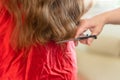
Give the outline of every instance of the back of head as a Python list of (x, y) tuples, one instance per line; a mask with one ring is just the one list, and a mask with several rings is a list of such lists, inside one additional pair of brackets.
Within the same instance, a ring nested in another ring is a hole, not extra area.
[(81, 17), (84, 13), (84, 5), (83, 0), (7, 0), (7, 7), (10, 12), (10, 13), (14, 14), (15, 23), (16, 23), (14, 31), (12, 36), (14, 36), (11, 38), (17, 38), (13, 40), (16, 40), (18, 48), (19, 47), (24, 47), (33, 44), (37, 42), (38, 43), (43, 43), (43, 44), (47, 42), (52, 40), (54, 41), (58, 41), (71, 38), (75, 35), (76, 30), (77, 26), (77, 24), (79, 21)]

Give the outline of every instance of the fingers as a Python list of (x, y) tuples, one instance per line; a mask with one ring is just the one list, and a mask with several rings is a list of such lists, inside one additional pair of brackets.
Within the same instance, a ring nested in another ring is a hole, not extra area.
[(88, 31), (88, 27), (87, 22), (86, 20), (82, 20), (80, 23), (80, 25), (78, 25), (78, 28), (76, 33), (75, 38), (79, 37), (79, 35), (83, 34), (87, 29)]
[[(88, 21), (86, 20), (82, 20), (81, 22), (80, 20), (80, 25), (78, 25), (78, 27), (75, 37), (76, 38), (80, 36), (85, 36), (83, 33), (87, 31), (90, 26), (89, 25)], [(89, 44), (87, 43), (88, 39), (86, 39), (78, 41), (83, 44), (87, 44), (85, 45)]]
[(75, 46), (77, 46), (78, 45), (78, 41), (74, 41)]
[(87, 41), (87, 45), (91, 45), (91, 43), (92, 43), (94, 39), (93, 38), (89, 38)]
[(77, 31), (77, 34), (76, 32), (75, 38), (79, 37), (80, 35), (84, 33), (87, 29), (81, 26)]
[[(87, 39), (82, 40), (78, 41), (83, 44), (86, 44), (87, 46)], [(79, 35), (81, 36), (85, 36), (85, 34), (81, 34), (83, 35)]]
[[(100, 26), (96, 26), (96, 27), (90, 29), (91, 33), (91, 35), (99, 35), (101, 31)], [(94, 40), (94, 38), (89, 38), (87, 41), (87, 45), (91, 45), (91, 44)]]
[(87, 39), (83, 40), (80, 40), (80, 43), (87, 45), (89, 45), (87, 43)]
[[(100, 27), (99, 29), (100, 26), (96, 26), (88, 29), (91, 31), (91, 35), (98, 35), (101, 31)], [(94, 38), (87, 38), (89, 39), (80, 40), (80, 43), (88, 45), (91, 45), (92, 41), (93, 43)], [(82, 34), (81, 36), (86, 36)]]

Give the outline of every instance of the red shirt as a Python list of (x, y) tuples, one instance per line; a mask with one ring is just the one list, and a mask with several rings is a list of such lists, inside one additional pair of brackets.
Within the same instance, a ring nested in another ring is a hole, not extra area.
[(13, 23), (13, 19), (12, 17), (5, 8), (2, 8), (0, 11), (0, 80), (76, 80), (76, 57), (74, 49), (75, 47), (73, 42), (69, 42), (64, 46), (62, 47), (64, 48), (62, 51), (61, 47), (54, 42), (52, 41), (48, 43), (44, 46), (43, 46), (39, 44), (36, 46), (32, 46), (28, 52), (27, 57), (24, 57), (24, 49), (19, 51), (19, 53), (16, 53), (12, 48), (10, 44), (10, 36), (12, 32), (13, 28), (12, 21)]

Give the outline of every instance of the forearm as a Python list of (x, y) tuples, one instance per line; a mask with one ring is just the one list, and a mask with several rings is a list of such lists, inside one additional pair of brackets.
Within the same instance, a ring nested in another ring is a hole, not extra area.
[(104, 13), (103, 12), (103, 16), (105, 19), (105, 24), (120, 24), (120, 8), (118, 9), (117, 9)]

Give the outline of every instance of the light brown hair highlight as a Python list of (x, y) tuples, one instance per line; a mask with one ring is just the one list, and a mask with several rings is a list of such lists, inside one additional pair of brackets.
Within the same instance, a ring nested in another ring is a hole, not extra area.
[(14, 41), (11, 41), (16, 43), (17, 47), (21, 48), (26, 47), (30, 45), (32, 45), (36, 43), (44, 44), (48, 42), (49, 41), (53, 40), (54, 41), (58, 41), (72, 38), (73, 37), (74, 37), (77, 27), (77, 23), (79, 22), (81, 17), (84, 13), (85, 12), (83, 0), (6, 0), (5, 5), (9, 12), (14, 15), (15, 28), (14, 28), (11, 39), (12, 40)]

